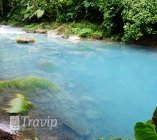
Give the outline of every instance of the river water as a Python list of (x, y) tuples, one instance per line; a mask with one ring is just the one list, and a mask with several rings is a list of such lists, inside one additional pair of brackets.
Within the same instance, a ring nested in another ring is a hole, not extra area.
[[(0, 79), (5, 80), (9, 80), (21, 77), (34, 76), (43, 78), (56, 83), (56, 84), (62, 88), (62, 93), (53, 97), (48, 99), (46, 95), (43, 95), (39, 97), (35, 95), (30, 96), (30, 100), (38, 105), (47, 112), (52, 112), (60, 117), (62, 121), (67, 120), (71, 122), (83, 130), (82, 134), (88, 139), (93, 140), (97, 139), (102, 136), (106, 137), (112, 135), (116, 137), (132, 137), (135, 123), (141, 121), (146, 121), (150, 119), (156, 106), (157, 92), (156, 93), (157, 73), (157, 50), (139, 46), (129, 45), (123, 45), (118, 43), (114, 43), (95, 41), (89, 41), (85, 40), (79, 41), (73, 41), (61, 38), (46, 37), (48, 35), (32, 34), (27, 34), (21, 30), (16, 28), (6, 27), (2, 26), (0, 30)], [(36, 43), (32, 44), (17, 44), (15, 40), (19, 36), (27, 36), (36, 38)]]

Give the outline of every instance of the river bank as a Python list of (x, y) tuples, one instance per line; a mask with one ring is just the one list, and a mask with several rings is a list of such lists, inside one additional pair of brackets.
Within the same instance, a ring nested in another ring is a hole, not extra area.
[(30, 23), (24, 24), (26, 23), (21, 23), (13, 21), (9, 22), (1, 22), (2, 25), (8, 25), (12, 26), (19, 27), (23, 28), (27, 33), (34, 33), (47, 34), (51, 36), (59, 36), (67, 39), (72, 37), (72, 40), (78, 40), (82, 39), (89, 40), (99, 40), (107, 42), (120, 42), (124, 44), (142, 45), (155, 48), (157, 47), (157, 44), (156, 39), (157, 41), (157, 36), (149, 37), (142, 38), (138, 40), (134, 40), (127, 42), (122, 42), (120, 36), (117, 35), (113, 36), (107, 36), (105, 32), (103, 32), (102, 26), (98, 24), (94, 24), (86, 21), (74, 22), (65, 23), (53, 22), (48, 22), (34, 23)]

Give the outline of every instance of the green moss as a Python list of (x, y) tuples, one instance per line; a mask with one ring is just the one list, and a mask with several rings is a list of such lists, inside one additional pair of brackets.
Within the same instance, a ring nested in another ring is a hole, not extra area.
[(33, 106), (31, 102), (29, 102), (27, 98), (20, 94), (16, 94), (16, 98), (12, 99), (9, 103), (9, 108), (8, 108), (5, 110), (9, 113), (20, 114), (24, 114), (28, 112), (32, 106)]
[(44, 61), (46, 62), (40, 62), (39, 65), (40, 66), (44, 67), (51, 66), (51, 63)]
[(72, 34), (72, 32), (71, 28), (68, 24), (64, 24), (62, 25), (55, 30), (59, 36), (60, 35), (63, 34), (68, 35)]
[(0, 91), (11, 90), (15, 90), (30, 91), (35, 91), (37, 89), (41, 89), (45, 90), (45, 89), (53, 91), (55, 91), (55, 92), (60, 90), (60, 88), (55, 84), (44, 79), (35, 77), (27, 77), (25, 78), (21, 78), (9, 81), (0, 81)]

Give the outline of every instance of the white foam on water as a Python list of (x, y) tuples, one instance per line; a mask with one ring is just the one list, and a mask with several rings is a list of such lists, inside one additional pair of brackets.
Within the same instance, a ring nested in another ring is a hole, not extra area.
[(0, 28), (0, 34), (24, 34), (27, 33), (20, 28), (8, 26), (1, 25)]

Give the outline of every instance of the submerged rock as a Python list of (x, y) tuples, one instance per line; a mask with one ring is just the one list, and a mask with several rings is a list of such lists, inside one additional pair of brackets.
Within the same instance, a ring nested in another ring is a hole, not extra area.
[(35, 39), (30, 37), (18, 37), (17, 39), (16, 37), (16, 42), (19, 43), (34, 43), (35, 41)]
[(58, 66), (55, 64), (45, 61), (46, 62), (39, 62), (38, 67), (44, 71), (50, 72), (50, 73), (55, 71), (58, 70)]

